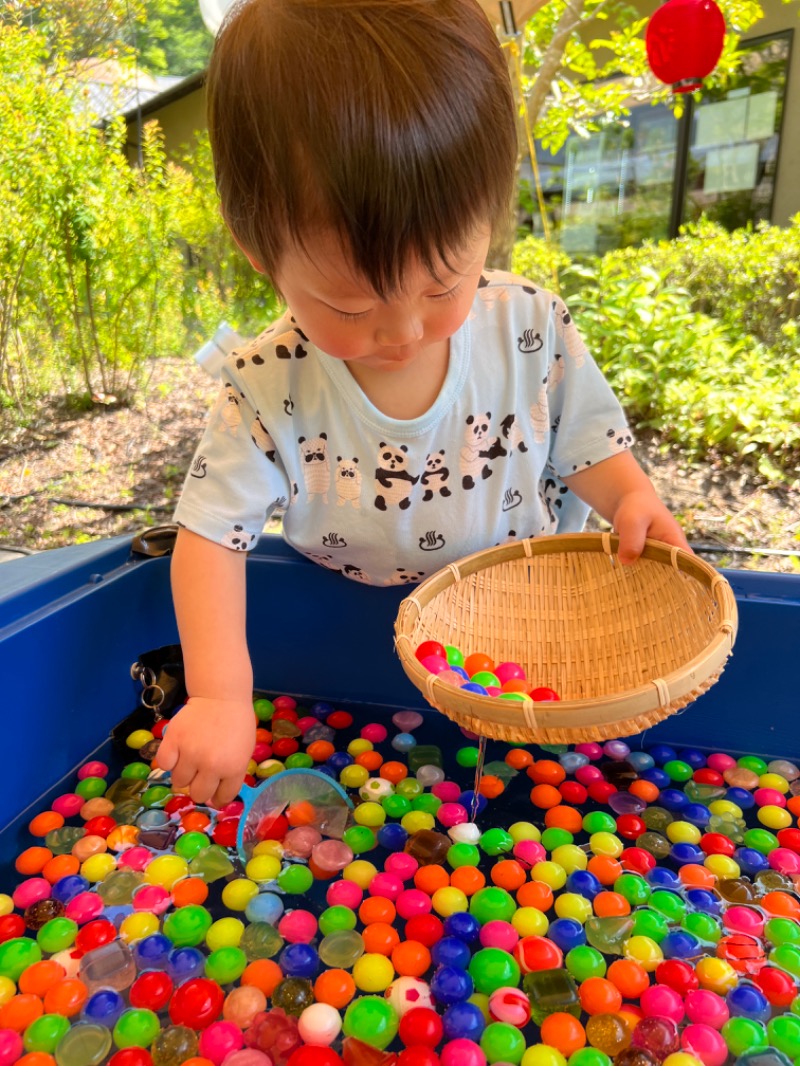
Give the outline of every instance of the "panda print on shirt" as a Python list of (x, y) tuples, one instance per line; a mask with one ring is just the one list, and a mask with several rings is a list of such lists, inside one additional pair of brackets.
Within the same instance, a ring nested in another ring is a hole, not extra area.
[(263, 424), (259, 415), (257, 413), (255, 418), (251, 424), (250, 431), (253, 442), (266, 456), (271, 462), (275, 463), (276, 447), (275, 442)]
[(445, 452), (443, 449), (426, 456), (425, 468), (419, 483), (424, 487), (423, 502), (433, 500), (437, 493), (444, 498), (450, 496), (451, 492), (446, 483), (449, 477), (449, 470), (445, 464)]
[(385, 512), (389, 506), (398, 506), (402, 511), (411, 505), (411, 490), (420, 479), (419, 475), (413, 476), (407, 468), (407, 456), (408, 448), (405, 444), (397, 447), (380, 442), (375, 476), (375, 508)]
[(239, 406), (239, 400), (233, 385), (226, 381), (224, 394), (221, 399), (216, 413), (217, 417), (217, 428), (222, 432), (235, 436), (242, 422), (242, 416)]
[(362, 476), (358, 466), (358, 458), (347, 459), (337, 456), (337, 465), (335, 473), (335, 484), (337, 500), (337, 506), (343, 507), (350, 503), (355, 508), (359, 510), (362, 481)]
[(331, 475), (330, 464), (327, 451), (327, 434), (323, 432), (318, 437), (307, 439), (303, 436), (298, 438), (302, 468), (302, 472), (307, 494), (310, 500), (319, 495), (327, 506)]
[(491, 412), (483, 414), (471, 414), (467, 417), (463, 444), (459, 454), (459, 467), (462, 478), (463, 489), (473, 489), (478, 480), (484, 480), (491, 476), (493, 471), (489, 464), (490, 460), (508, 454), (498, 437), (490, 435)]
[(545, 378), (538, 391), (537, 400), (530, 406), (530, 419), (534, 434), (534, 441), (539, 444), (544, 443), (550, 428), (550, 418), (547, 388), (547, 379)]

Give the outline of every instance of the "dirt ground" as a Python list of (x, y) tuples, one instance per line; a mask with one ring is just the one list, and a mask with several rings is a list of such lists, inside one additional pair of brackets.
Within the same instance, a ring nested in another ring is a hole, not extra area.
[[(35, 551), (131, 532), (169, 521), (216, 386), (191, 360), (155, 361), (143, 401), (135, 408), (99, 406), (78, 414), (58, 404), (43, 405), (41, 417), (26, 428), (0, 430), (0, 550), (0, 560), (18, 556), (17, 549)], [(731, 467), (720, 460), (688, 466), (676, 451), (653, 437), (641, 437), (636, 452), (665, 502), (680, 519), (691, 542), (713, 565), (791, 573), (800, 572), (800, 478), (792, 486), (770, 487), (751, 469)]]

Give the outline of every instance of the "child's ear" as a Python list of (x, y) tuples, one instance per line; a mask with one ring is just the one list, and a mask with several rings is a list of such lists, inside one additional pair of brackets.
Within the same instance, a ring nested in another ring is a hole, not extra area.
[(236, 235), (226, 221), (226, 225), (232, 238), (239, 249), (246, 257), (255, 271), (264, 275), (265, 270), (258, 260), (254, 257), (252, 253), (241, 244)]

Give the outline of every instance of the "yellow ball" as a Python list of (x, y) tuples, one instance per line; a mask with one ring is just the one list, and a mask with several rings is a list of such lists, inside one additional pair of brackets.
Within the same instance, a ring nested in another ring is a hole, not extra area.
[(723, 959), (707, 956), (696, 962), (695, 969), (701, 988), (715, 992), (723, 996), (738, 984), (738, 975), (732, 965)]
[(663, 1066), (703, 1066), (702, 1062), (694, 1056), (686, 1052), (674, 1052), (666, 1057), (663, 1062)]
[(222, 892), (222, 902), (229, 910), (243, 912), (248, 904), (259, 892), (258, 885), (253, 881), (247, 878), (240, 878), (227, 883)]
[(667, 825), (665, 832), (668, 839), (673, 843), (684, 843), (697, 844), (701, 838), (702, 835), (698, 827), (686, 821), (677, 820)]
[(140, 749), (155, 738), (153, 733), (145, 729), (137, 729), (130, 733), (126, 739), (126, 745), (130, 748), (136, 750)]
[(226, 947), (238, 947), (245, 929), (244, 923), (236, 917), (226, 917), (217, 920), (211, 925), (206, 935), (205, 941), (211, 951)]
[(282, 843), (276, 840), (265, 840), (256, 844), (253, 849), (252, 855), (254, 858), (260, 856), (271, 856), (280, 860), (283, 856), (284, 850)]
[(536, 863), (531, 870), (531, 876), (532, 880), (543, 882), (548, 885), (551, 889), (556, 890), (563, 888), (567, 879), (567, 874), (563, 867), (552, 861), (547, 860)]
[(351, 789), (357, 789), (363, 787), (369, 778), (369, 771), (364, 767), (356, 763), (343, 767), (340, 773), (339, 778), (339, 782), (343, 787)]
[(257, 767), (258, 765), (254, 759), (250, 759), (247, 765), (246, 772), (245, 770), (246, 775), (252, 776), (256, 776)]
[(664, 956), (659, 944), (650, 937), (638, 935), (630, 938), (623, 944), (623, 952), (625, 957), (636, 961), (648, 972), (653, 972), (663, 960)]
[(719, 799), (711, 802), (708, 806), (710, 813), (718, 816), (739, 818), (743, 816), (742, 808), (731, 800)]
[(422, 830), (432, 830), (435, 826), (435, 819), (433, 815), (427, 812), (412, 810), (403, 816), (400, 822), (401, 826), (411, 835), (416, 832)]
[(566, 1066), (567, 1060), (559, 1051), (552, 1046), (540, 1043), (528, 1047), (525, 1051), (521, 1060), (520, 1066)]
[(445, 918), (457, 912), (463, 912), (468, 910), (469, 903), (466, 894), (457, 888), (450, 886), (446, 886), (436, 890), (432, 897), (433, 908), (436, 913)]
[(731, 857), (718, 854), (707, 855), (704, 861), (704, 866), (708, 869), (719, 879), (726, 879), (739, 878), (741, 871), (739, 864)]
[(0, 976), (0, 1007), (4, 1006), (9, 1000), (15, 996), (17, 991), (16, 986), (12, 980), (5, 976)]
[(275, 880), (280, 872), (282, 865), (281, 860), (272, 854), (263, 854), (252, 857), (245, 867), (246, 876), (255, 882), (263, 883)]
[(571, 918), (583, 925), (587, 919), (593, 916), (593, 909), (591, 901), (577, 893), (563, 893), (555, 898), (555, 911), (559, 918)]
[(773, 773), (765, 773), (759, 777), (759, 787), (764, 788), (771, 788), (783, 794), (789, 793), (790, 785), (786, 778), (779, 774)]
[(534, 907), (523, 907), (517, 909), (510, 919), (511, 924), (521, 937), (530, 936), (545, 936), (550, 923), (546, 915)]
[(515, 843), (525, 840), (532, 840), (539, 843), (541, 839), (541, 832), (534, 824), (526, 821), (520, 821), (512, 824), (507, 830)]
[(353, 964), (352, 975), (356, 985), (361, 991), (368, 993), (377, 993), (385, 991), (394, 979), (395, 971), (390, 961), (386, 956), (376, 953), (365, 953)]
[(360, 804), (356, 807), (353, 813), (354, 820), (357, 824), (374, 828), (382, 827), (386, 819), (386, 812), (380, 804), (372, 801), (368, 801)]
[[(145, 869), (144, 874), (146, 883), (159, 885), (169, 891), (177, 881), (188, 875), (189, 871), (188, 863), (182, 857), (175, 855), (164, 855), (152, 860)], [(95, 856), (92, 858), (101, 858), (104, 856)]]
[(283, 763), (279, 760), (270, 758), (259, 763), (257, 767), (255, 776), (260, 779), (266, 779), (278, 773), (282, 772), (285, 768)]
[(580, 847), (574, 844), (564, 844), (554, 849), (551, 854), (551, 860), (559, 865), (565, 870), (568, 875), (577, 870), (581, 871), (586, 869), (588, 862), (588, 856)]
[(757, 810), (757, 819), (767, 828), (775, 831), (791, 826), (792, 822), (792, 817), (789, 811), (776, 805), (764, 805)]
[(159, 932), (160, 924), (157, 915), (144, 911), (139, 911), (127, 916), (122, 922), (119, 928), (119, 934), (122, 940), (128, 943), (132, 943)]
[(615, 835), (608, 832), (601, 831), (590, 835), (589, 842), (592, 853), (597, 856), (601, 855), (616, 858), (621, 854), (624, 849), (624, 843)]
[(483, 1015), (486, 1022), (488, 1024), (492, 1021), (489, 1010), (489, 999), (488, 995), (482, 993), (474, 992), (467, 1001), (478, 1007)]
[(347, 747), (347, 753), (354, 757), (365, 752), (374, 750), (374, 746), (372, 742), (363, 738), (358, 738), (351, 741)]
[(80, 870), (81, 875), (87, 879), (90, 883), (98, 883), (104, 880), (116, 867), (116, 860), (113, 854), (106, 852), (98, 854), (92, 855), (82, 863)]
[(367, 889), (368, 885), (378, 872), (377, 867), (372, 863), (363, 859), (356, 859), (343, 868), (342, 875), (344, 879), (355, 883), (363, 889)]
[(14, 905), (12, 897), (9, 895), (4, 893), (0, 893), (0, 917), (5, 916), (12, 913), (14, 909)]

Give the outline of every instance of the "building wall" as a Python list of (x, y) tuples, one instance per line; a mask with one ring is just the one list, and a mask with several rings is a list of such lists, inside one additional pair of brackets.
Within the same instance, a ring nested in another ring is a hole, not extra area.
[[(152, 111), (145, 110), (142, 115), (142, 123), (157, 120), (163, 130), (167, 155), (172, 159), (180, 159), (193, 144), (199, 131), (206, 130), (206, 105), (204, 88), (199, 88), (185, 96)], [(136, 160), (138, 136), (136, 118), (128, 121), (128, 136), (127, 141), (132, 162)]]

